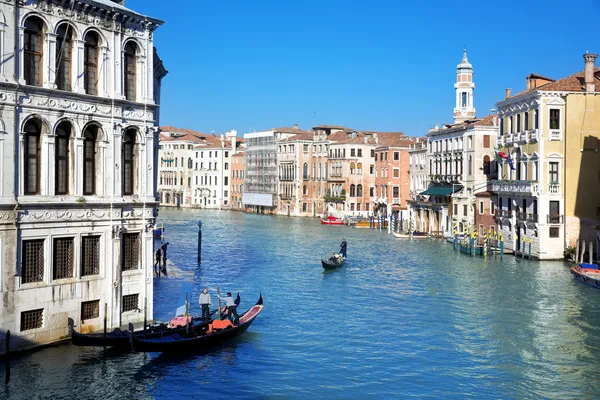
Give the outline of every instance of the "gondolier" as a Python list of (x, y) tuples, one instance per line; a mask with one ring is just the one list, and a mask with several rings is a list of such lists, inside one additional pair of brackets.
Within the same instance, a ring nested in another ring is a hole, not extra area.
[(205, 320), (209, 319), (210, 315), (211, 296), (208, 292), (207, 288), (204, 288), (202, 292), (199, 297), (199, 303), (201, 307), (202, 311), (202, 318)]
[(345, 239), (346, 238), (343, 238), (340, 247), (340, 253), (344, 259), (345, 257), (346, 259), (347, 243)]
[(237, 306), (230, 292), (228, 292), (226, 297), (225, 298), (225, 309), (227, 312), (227, 317), (229, 318), (234, 317), (233, 322), (236, 326), (239, 322), (239, 317), (236, 310)]

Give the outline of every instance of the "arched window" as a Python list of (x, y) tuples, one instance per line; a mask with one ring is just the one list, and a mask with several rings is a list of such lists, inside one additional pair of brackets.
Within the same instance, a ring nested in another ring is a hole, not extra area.
[(303, 179), (306, 180), (308, 179), (308, 164), (306, 163), (304, 163), (303, 168)]
[(468, 175), (472, 175), (472, 156), (469, 155), (468, 160)]
[(123, 150), (123, 195), (133, 195), (134, 191), (135, 165), (135, 143), (136, 131), (133, 129), (129, 129), (124, 133)]
[(350, 197), (355, 197), (356, 195), (356, 188), (354, 184), (353, 184), (351, 185), (350, 186)]
[(38, 17), (30, 17), (25, 21), (24, 38), (24, 78), (27, 85), (41, 86), (42, 82), (42, 69), (43, 47), (43, 23)]
[(353, 161), (350, 165), (350, 174), (354, 174), (355, 172), (355, 170), (356, 166), (354, 162)]
[(179, 166), (178, 165), (178, 159), (176, 158), (174, 159), (175, 163), (175, 167)]
[(24, 162), (24, 194), (29, 195), (39, 194), (40, 162), (40, 146), (41, 124), (39, 121), (31, 119), (25, 124), (24, 131), (25, 131), (24, 152), (25, 157)]
[(312, 174), (312, 178), (313, 180), (316, 179), (316, 162), (315, 164), (313, 160)]
[(358, 175), (362, 175), (362, 163), (358, 163), (357, 166), (357, 173)]
[(55, 81), (57, 89), (70, 91), (72, 88), (71, 84), (72, 58), (73, 27), (68, 24), (62, 24), (57, 31), (57, 44), (55, 66), (56, 64), (56, 77)]
[(87, 94), (97, 95), (98, 77), (98, 51), (99, 37), (96, 32), (91, 31), (86, 34), (84, 49), (84, 87)]
[(136, 100), (136, 65), (137, 59), (136, 55), (137, 51), (137, 45), (133, 41), (129, 41), (125, 46), (124, 53), (124, 67), (123, 65), (124, 86), (125, 96), (127, 100), (134, 101)]
[[(96, 163), (95, 159), (96, 151), (96, 142), (98, 135), (98, 127), (91, 125), (86, 128), (84, 132), (84, 145), (83, 151), (84, 155), (83, 174), (83, 195), (91, 195), (95, 194), (96, 182)], [(161, 177), (161, 185), (162, 183), (162, 175)]]
[(490, 157), (487, 155), (485, 155), (483, 159), (483, 170), (485, 175), (489, 175), (491, 171), (491, 164)]
[(188, 169), (192, 169), (193, 167), (193, 163), (192, 158), (188, 158)]
[(184, 157), (181, 157), (181, 167), (183, 168), (185, 164), (184, 163)]
[(303, 185), (303, 195), (307, 195), (307, 185)]
[(56, 127), (55, 152), (55, 194), (63, 195), (69, 193), (69, 169), (70, 171), (69, 160), (70, 142), (72, 126), (68, 121), (63, 121)]
[(357, 197), (362, 197), (363, 195), (363, 188), (362, 184), (358, 184), (357, 187), (357, 194), (356, 192)]

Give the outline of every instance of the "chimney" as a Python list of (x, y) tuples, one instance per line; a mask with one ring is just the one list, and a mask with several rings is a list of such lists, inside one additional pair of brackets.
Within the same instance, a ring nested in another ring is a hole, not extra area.
[(595, 92), (595, 86), (594, 65), (595, 61), (599, 55), (595, 54), (591, 54), (587, 53), (583, 55), (585, 62), (585, 80), (586, 92)]
[(505, 99), (509, 99), (511, 95), (511, 89), (509, 88), (506, 89), (506, 94)]
[(375, 143), (378, 144), (378, 138), (377, 133), (373, 133), (373, 136), (375, 140)]
[(420, 142), (420, 138), (416, 138), (416, 143), (419, 143)]
[(232, 150), (232, 154), (236, 154), (236, 136), (232, 136), (234, 137), (231, 137)]
[(294, 129), (298, 129), (298, 124), (294, 124), (293, 127)]
[(366, 136), (364, 136), (364, 144), (368, 144), (368, 137)]

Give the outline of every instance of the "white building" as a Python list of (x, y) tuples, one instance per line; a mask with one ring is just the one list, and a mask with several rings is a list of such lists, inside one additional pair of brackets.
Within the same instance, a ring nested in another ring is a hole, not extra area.
[(408, 150), (410, 162), (409, 172), (410, 176), (410, 200), (417, 200), (421, 198), (420, 193), (427, 189), (429, 182), (429, 175), (427, 159), (427, 139), (423, 140), (417, 137), (416, 143), (411, 144), (409, 150)]
[(162, 22), (127, 9), (122, 3), (104, 0), (0, 2), (0, 155), (0, 285), (0, 328), (11, 331), (15, 348), (24, 348), (61, 339), (68, 335), (68, 319), (72, 319), (77, 329), (84, 332), (101, 329), (106, 307), (109, 328), (143, 320), (145, 314), (152, 320), (152, 284), (153, 228), (156, 214), (155, 159), (158, 143), (158, 103), (161, 79), (166, 73), (153, 47), (153, 32)]

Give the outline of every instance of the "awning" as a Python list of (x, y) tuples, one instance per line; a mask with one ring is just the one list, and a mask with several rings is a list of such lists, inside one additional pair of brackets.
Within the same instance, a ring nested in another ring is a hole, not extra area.
[(462, 185), (455, 185), (451, 186), (434, 186), (429, 188), (423, 192), (419, 193), (422, 195), (446, 196), (448, 196), (462, 189)]

